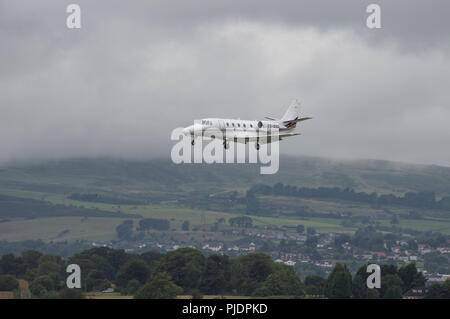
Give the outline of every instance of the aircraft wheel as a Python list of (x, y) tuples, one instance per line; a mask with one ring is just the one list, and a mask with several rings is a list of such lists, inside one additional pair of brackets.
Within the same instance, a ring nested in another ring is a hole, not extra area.
[(259, 150), (260, 149), (260, 145), (258, 142), (256, 145), (256, 149)]
[(191, 145), (194, 146), (195, 142), (194, 138), (191, 142)]
[(229, 143), (225, 142), (223, 142), (224, 149), (227, 149), (225, 150), (229, 149)]

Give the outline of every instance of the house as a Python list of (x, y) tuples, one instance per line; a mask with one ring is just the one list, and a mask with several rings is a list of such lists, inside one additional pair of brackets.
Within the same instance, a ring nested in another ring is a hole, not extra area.
[(421, 287), (419, 288), (413, 288), (404, 293), (402, 299), (423, 299), (425, 295), (426, 292), (426, 288), (425, 287)]
[(386, 253), (384, 252), (369, 252), (373, 255), (375, 255), (380, 258), (385, 257), (386, 257)]
[(102, 293), (113, 293), (114, 291), (114, 289), (112, 288), (108, 288), (104, 290), (103, 289)]
[(218, 246), (211, 246), (208, 244), (204, 244), (206, 245), (203, 245), (202, 249), (207, 250), (205, 249), (211, 250), (215, 252), (217, 252), (221, 250), (223, 246), (219, 244)]
[(283, 263), (283, 260), (279, 259), (276, 259), (275, 262), (278, 263)]
[(295, 266), (296, 262), (289, 260), (284, 263), (285, 264), (289, 266)]
[(432, 251), (427, 245), (423, 244), (419, 244), (418, 247), (418, 249), (419, 253), (424, 254), (432, 252)]

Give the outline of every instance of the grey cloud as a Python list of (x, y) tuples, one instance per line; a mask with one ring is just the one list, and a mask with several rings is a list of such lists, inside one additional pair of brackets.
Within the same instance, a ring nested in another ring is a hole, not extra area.
[(115, 1), (79, 1), (83, 11), (83, 29), (75, 31), (65, 29), (65, 1), (0, 1), (0, 35), (2, 39), (0, 50), (0, 160), (94, 156), (114, 156), (140, 158), (168, 156), (172, 143), (169, 139), (172, 128), (191, 124), (194, 119), (211, 116), (224, 117), (259, 118), (266, 115), (281, 116), (291, 99), (297, 97), (302, 100), (304, 113), (316, 118), (302, 126), (302, 136), (281, 142), (281, 150), (286, 153), (356, 158), (378, 158), (450, 165), (450, 152), (446, 146), (450, 136), (447, 123), (450, 113), (450, 67), (449, 26), (444, 13), (449, 6), (446, 2), (435, 2), (432, 7), (424, 1), (379, 1), (383, 10), (383, 30), (369, 30), (364, 26), (366, 2), (362, 1), (342, 1), (339, 7), (331, 6), (329, 1), (289, 1), (281, 2), (265, 1), (174, 1), (133, 2)]

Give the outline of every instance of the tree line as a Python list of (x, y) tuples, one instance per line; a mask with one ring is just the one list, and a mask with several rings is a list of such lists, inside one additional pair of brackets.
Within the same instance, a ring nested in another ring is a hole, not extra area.
[(70, 195), (69, 194), (68, 198), (73, 200), (89, 202), (104, 203), (116, 205), (143, 205), (146, 203), (142, 200), (119, 197), (110, 196), (102, 194), (94, 193), (74, 193)]
[(254, 194), (286, 196), (291, 196), (307, 198), (318, 198), (344, 200), (371, 204), (376, 205), (394, 205), (418, 208), (441, 209), (445, 210), (450, 209), (450, 196), (446, 196), (437, 201), (435, 192), (428, 192), (424, 191), (418, 192), (408, 192), (401, 196), (397, 196), (393, 194), (383, 194), (379, 195), (375, 192), (369, 193), (361, 192), (357, 192), (353, 189), (349, 188), (329, 187), (307, 188), (309, 187), (299, 187), (278, 183), (272, 186), (262, 184), (254, 185), (247, 193)]
[[(26, 279), (29, 283), (30, 297), (39, 298), (83, 298), (86, 292), (99, 291), (113, 287), (123, 295), (132, 295), (136, 298), (169, 299), (183, 294), (195, 296), (210, 295), (231, 295), (263, 297), (268, 296), (302, 297), (306, 295), (330, 298), (401, 298), (403, 293), (414, 287), (424, 287), (425, 279), (413, 263), (398, 268), (393, 265), (381, 265), (381, 289), (368, 289), (366, 285), (367, 275), (366, 266), (362, 266), (353, 277), (345, 264), (336, 264), (333, 270), (327, 278), (313, 275), (307, 276), (302, 280), (290, 266), (274, 262), (268, 255), (261, 253), (252, 253), (235, 258), (217, 254), (206, 256), (200, 251), (192, 248), (183, 248), (165, 253), (150, 251), (139, 254), (128, 253), (123, 250), (102, 247), (85, 250), (66, 259), (54, 255), (44, 254), (34, 250), (23, 251), (21, 255), (7, 254), (0, 259), (0, 290), (16, 290), (18, 286), (17, 279)], [(65, 286), (66, 270), (67, 264), (78, 264), (81, 269), (82, 288), (68, 290)], [(427, 296), (431, 298), (450, 298), (450, 280), (444, 284), (431, 286)]]
[(170, 222), (165, 219), (147, 218), (139, 219), (138, 226), (136, 229), (138, 232), (136, 235), (134, 232), (134, 225), (133, 220), (129, 219), (124, 221), (116, 227), (116, 233), (119, 240), (140, 240), (144, 237), (145, 233), (152, 229), (155, 230), (165, 231), (169, 230), (170, 226)]
[(71, 205), (53, 204), (49, 202), (35, 199), (13, 197), (13, 196), (0, 195), (0, 218), (16, 218), (20, 217), (27, 218), (33, 218), (53, 216), (71, 216), (94, 217), (103, 217), (132, 218), (143, 217), (135, 214), (127, 214), (120, 212), (104, 211), (104, 210), (81, 207)]

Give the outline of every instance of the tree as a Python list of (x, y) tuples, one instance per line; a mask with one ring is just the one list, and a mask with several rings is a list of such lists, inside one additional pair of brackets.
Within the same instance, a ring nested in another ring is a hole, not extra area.
[(306, 287), (305, 288), (307, 294), (310, 295), (324, 295), (324, 292), (326, 284), (326, 279), (320, 276), (314, 275), (310, 275), (305, 278), (304, 282)]
[(399, 224), (399, 220), (397, 215), (395, 214), (394, 214), (391, 219), (390, 223), (394, 225), (395, 225)]
[(116, 227), (116, 232), (119, 239), (120, 240), (130, 240), (132, 239), (133, 231), (133, 221), (131, 220), (126, 220)]
[(247, 295), (251, 295), (261, 282), (263, 282), (274, 270), (275, 264), (268, 255), (261, 253), (251, 253), (232, 260), (231, 273), (231, 285), (235, 288), (237, 293)]
[(305, 227), (303, 225), (299, 224), (298, 226), (297, 224), (296, 231), (296, 232), (300, 234), (304, 233), (305, 229)]
[(247, 228), (252, 227), (252, 222), (253, 222), (252, 218), (251, 218), (247, 216), (242, 216), (238, 217), (230, 218), (229, 221), (230, 225), (233, 226), (245, 227)]
[(162, 259), (158, 268), (158, 272), (167, 272), (171, 277), (175, 284), (187, 290), (198, 289), (201, 281), (202, 273), (204, 272), (205, 262), (205, 258), (199, 250), (187, 247), (166, 253)]
[(24, 250), (21, 255), (22, 255), (23, 262), (26, 269), (26, 270), (36, 268), (38, 267), (38, 263), (40, 258), (42, 255), (42, 253), (38, 251), (34, 250)]
[(121, 289), (121, 294), (126, 295), (135, 295), (136, 293), (142, 285), (138, 280), (134, 279), (129, 281), (128, 282), (126, 289), (122, 291)]
[(402, 299), (402, 288), (399, 286), (390, 286), (386, 291), (383, 297), (385, 299)]
[(18, 280), (12, 275), (0, 275), (0, 291), (12, 291), (18, 288), (19, 286)]
[(140, 257), (143, 260), (152, 268), (153, 268), (156, 266), (157, 262), (163, 258), (163, 254), (159, 252), (155, 251), (148, 251), (146, 252), (141, 254)]
[[(401, 295), (404, 287), (404, 283), (400, 277), (396, 274), (383, 274), (383, 272), (381, 272), (382, 276), (381, 277), (381, 283), (380, 294), (383, 298), (388, 299), (392, 299), (392, 295), (393, 297), (397, 291), (398, 290), (393, 288), (399, 287), (401, 289), (400, 294)], [(392, 290), (388, 293), (388, 292), (389, 290)]]
[(110, 283), (105, 277), (101, 271), (96, 270), (92, 270), (90, 273), (89, 272), (85, 281), (86, 289), (86, 291), (101, 291), (110, 287)]
[(350, 298), (352, 294), (352, 278), (350, 273), (346, 266), (339, 263), (337, 263), (328, 278), (325, 290), (325, 294), (328, 298), (335, 299), (343, 299)]
[(307, 227), (307, 234), (310, 235), (315, 235), (316, 233), (316, 229), (312, 227)]
[(436, 252), (432, 252), (430, 253), (424, 254), (424, 263), (425, 269), (426, 269), (431, 273), (450, 273), (450, 256), (446, 256), (449, 254), (442, 254), (437, 251)]
[(29, 288), (32, 295), (39, 298), (45, 298), (46, 296), (49, 292), (54, 290), (56, 286), (55, 283), (49, 275), (41, 275), (34, 279), (30, 284)]
[(139, 289), (134, 297), (136, 299), (173, 299), (182, 292), (182, 288), (173, 283), (169, 274), (165, 273), (159, 273), (155, 275), (152, 281), (146, 284), (141, 288)]
[(300, 296), (304, 295), (304, 286), (299, 277), (294, 271), (292, 267), (289, 267), (285, 265), (278, 265), (277, 269), (271, 274), (262, 282), (258, 288), (256, 288), (252, 295), (255, 296)]
[(426, 300), (427, 299), (450, 299), (450, 279), (447, 279), (443, 284), (435, 283), (431, 285), (430, 286), (427, 291), (425, 295)]
[(256, 215), (260, 214), (260, 205), (259, 201), (256, 197), (253, 192), (248, 191), (245, 198), (246, 207), (246, 211), (250, 214), (252, 214)]
[(147, 264), (142, 260), (138, 258), (131, 260), (123, 265), (119, 270), (117, 276), (117, 284), (121, 287), (126, 287), (129, 281), (133, 279), (137, 280), (143, 284), (148, 280), (150, 274), (150, 270)]
[(188, 231), (189, 229), (190, 224), (188, 220), (185, 220), (182, 225), (182, 230), (184, 231)]
[(32, 296), (39, 298), (39, 297), (43, 297), (48, 291), (41, 285), (37, 283), (35, 284), (31, 283), (29, 287), (30, 293), (31, 291)]
[(409, 264), (400, 268), (398, 272), (399, 276), (403, 282), (404, 283), (403, 290), (405, 292), (414, 287), (421, 287), (425, 286), (425, 281), (426, 281), (422, 273), (417, 271), (417, 269), (415, 263), (409, 263)]
[[(68, 262), (70, 264), (75, 264), (79, 265), (82, 271), (81, 282), (82, 280), (81, 286), (84, 291), (100, 291), (105, 289), (110, 286), (110, 281), (116, 280), (116, 272), (114, 267), (108, 259), (110, 257), (99, 253), (99, 251), (91, 249), (77, 254), (71, 257)], [(110, 251), (107, 252), (109, 255)]]
[(316, 248), (316, 247), (318, 243), (318, 238), (314, 236), (308, 236), (307, 240), (305, 242), (305, 246), (309, 247), (310, 248)]
[(202, 280), (200, 286), (201, 291), (207, 294), (217, 294), (222, 293), (228, 290), (229, 286), (230, 275), (231, 275), (230, 271), (231, 263), (228, 256), (224, 255), (213, 255), (208, 257), (206, 261), (205, 270), (202, 276)]
[(17, 256), (11, 253), (10, 253), (3, 255), (0, 261), (0, 269), (1, 273), (6, 274), (10, 274), (15, 276), (19, 276), (25, 273), (25, 269), (22, 257)]
[(51, 277), (47, 275), (42, 275), (38, 277), (30, 284), (33, 285), (40, 285), (46, 289), (48, 291), (54, 290), (55, 288), (55, 284)]
[[(39, 259), (38, 263), (37, 274), (38, 278), (44, 276), (49, 276), (53, 283), (53, 289), (58, 289), (62, 288), (62, 283), (66, 276), (65, 269), (65, 263), (62, 257), (48, 254), (43, 254)], [(47, 287), (45, 284), (44, 286), (46, 289)]]
[(367, 278), (369, 274), (366, 272), (367, 268), (367, 265), (362, 265), (358, 270), (353, 278), (352, 283), (352, 294), (353, 298), (358, 299), (367, 299), (369, 294), (369, 289), (367, 286)]
[(150, 229), (163, 230), (167, 230), (170, 228), (170, 224), (168, 220), (164, 219), (144, 218), (146, 219), (141, 219), (139, 222), (139, 226), (138, 230), (141, 231), (146, 231)]

